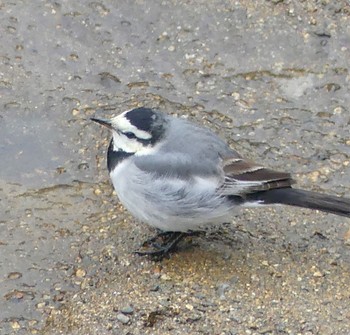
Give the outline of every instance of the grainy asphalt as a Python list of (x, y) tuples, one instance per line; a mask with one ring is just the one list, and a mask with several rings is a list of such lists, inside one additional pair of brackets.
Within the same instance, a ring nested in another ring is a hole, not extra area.
[(114, 1), (110, 0), (73, 2), (64, 0), (32, 2), (24, 1), (2, 1), (0, 5), (0, 137), (0, 210), (0, 333), (5, 334), (226, 334), (350, 334), (349, 294), (350, 290), (350, 221), (344, 218), (309, 211), (286, 208), (246, 210), (235, 214), (232, 222), (212, 229), (204, 236), (185, 241), (171, 258), (158, 263), (131, 254), (154, 231), (135, 220), (119, 205), (109, 182), (105, 164), (108, 133), (87, 120), (95, 113), (109, 115), (140, 105), (158, 107), (168, 113), (184, 115), (215, 130), (245, 156), (277, 169), (292, 171), (300, 187), (341, 195), (350, 195), (350, 140), (349, 136), (350, 104), (350, 7), (348, 1), (244, 1)]

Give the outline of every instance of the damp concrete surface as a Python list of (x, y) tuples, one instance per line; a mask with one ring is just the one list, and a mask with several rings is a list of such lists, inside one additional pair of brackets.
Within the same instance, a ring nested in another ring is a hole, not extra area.
[(215, 131), (245, 156), (273, 168), (292, 172), (298, 187), (350, 197), (350, 4), (346, 1), (243, 0), (231, 1), (132, 1), (4, 0), (0, 5), (0, 334), (209, 334), (350, 334), (350, 219), (313, 211), (283, 207), (241, 210), (233, 214), (232, 221), (209, 229), (204, 235), (184, 240), (177, 253), (158, 263), (132, 253), (155, 231), (136, 220), (119, 204), (108, 177), (105, 157), (110, 133), (88, 119), (94, 115), (110, 116), (138, 106), (157, 107), (166, 113), (188, 118)]

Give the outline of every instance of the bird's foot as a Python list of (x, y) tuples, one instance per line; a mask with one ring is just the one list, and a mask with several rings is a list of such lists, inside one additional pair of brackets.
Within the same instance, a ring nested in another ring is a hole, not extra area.
[[(152, 259), (160, 261), (170, 253), (175, 250), (178, 244), (184, 237), (189, 236), (197, 235), (198, 232), (161, 232), (144, 242), (140, 250), (135, 251), (135, 253), (141, 256), (147, 255), (151, 257)], [(151, 249), (147, 249), (143, 250), (143, 248), (148, 248), (151, 247)]]

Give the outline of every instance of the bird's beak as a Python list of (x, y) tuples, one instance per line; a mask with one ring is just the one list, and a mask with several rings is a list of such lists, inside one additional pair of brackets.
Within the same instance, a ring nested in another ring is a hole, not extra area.
[(112, 129), (112, 125), (110, 120), (105, 119), (91, 118), (91, 120), (100, 124), (110, 129)]

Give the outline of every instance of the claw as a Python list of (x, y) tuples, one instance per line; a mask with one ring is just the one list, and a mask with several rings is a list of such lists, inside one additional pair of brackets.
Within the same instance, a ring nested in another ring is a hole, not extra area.
[[(150, 250), (138, 250), (134, 252), (141, 256), (147, 255), (157, 260), (161, 260), (171, 252), (175, 250), (177, 245), (182, 239), (188, 235), (188, 233), (178, 232), (162, 232), (149, 239), (143, 243), (142, 247), (150, 246), (154, 248)], [(157, 242), (161, 239), (161, 243)]]

